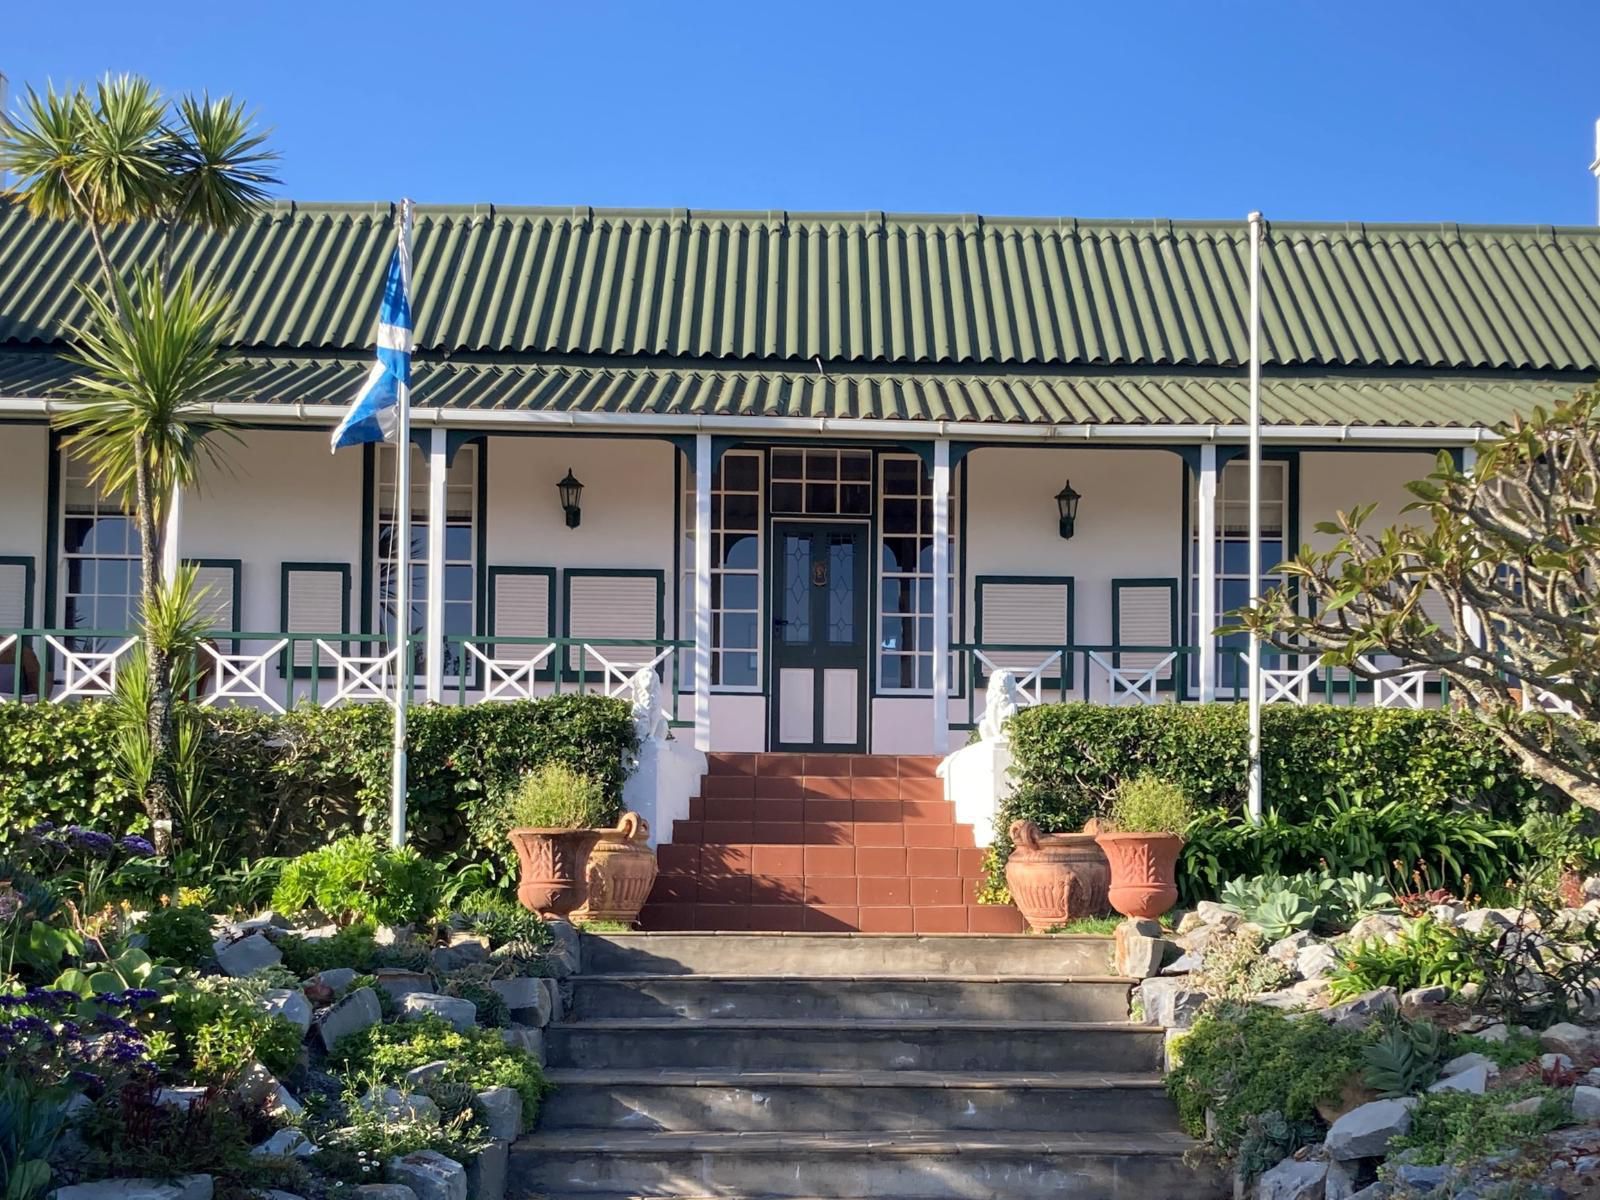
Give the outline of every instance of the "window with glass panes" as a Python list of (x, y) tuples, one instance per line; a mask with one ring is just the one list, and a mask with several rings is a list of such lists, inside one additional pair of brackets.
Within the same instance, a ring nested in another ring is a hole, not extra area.
[[(138, 612), (141, 575), (141, 542), (135, 517), (103, 492), (90, 480), (90, 467), (74, 457), (63, 456), (61, 623), (64, 628), (120, 633), (134, 629)], [(67, 640), (74, 650), (105, 651), (123, 639), (72, 637)]]
[[(711, 482), (711, 532), (712, 685), (724, 691), (759, 691), (761, 684), (762, 618), (762, 455), (751, 451), (727, 451), (714, 469)], [(681, 564), (680, 638), (694, 638), (695, 591), (694, 584), (695, 487), (692, 469), (685, 472), (682, 524), (684, 539)], [(692, 656), (685, 653), (678, 677), (683, 690), (693, 690)]]
[[(1249, 463), (1237, 460), (1226, 464), (1218, 474), (1216, 491), (1215, 606), (1218, 625), (1224, 623), (1225, 614), (1248, 604), (1249, 574)], [(1260, 523), (1262, 590), (1281, 584), (1284, 576), (1268, 573), (1285, 558), (1290, 524), (1289, 495), (1289, 462), (1282, 460), (1263, 460), (1261, 467)], [(1249, 640), (1241, 634), (1218, 637), (1217, 688), (1223, 694), (1244, 693), (1247, 686), (1245, 659)], [(1198, 645), (1198, 481), (1191, 475), (1189, 495), (1190, 518), (1188, 643)], [(1264, 647), (1262, 660), (1270, 665), (1275, 653)], [(1190, 678), (1191, 690), (1198, 683)]]
[[(466, 653), (458, 638), (475, 633), (476, 585), (478, 446), (461, 447), (447, 470), (444, 593), (444, 678), (460, 678)], [(385, 637), (385, 648), (391, 647), (397, 623), (395, 448), (385, 445), (377, 448), (376, 494), (377, 532), (375, 572), (377, 632)], [(411, 512), (411, 543), (408, 556), (410, 575), (410, 632), (418, 639), (413, 650), (413, 669), (420, 683), (425, 667), (424, 636), (427, 610), (428, 468), (424, 455), (413, 445), (410, 472)]]
[[(931, 476), (919, 457), (884, 456), (880, 461), (880, 478), (878, 690), (884, 692), (931, 694), (932, 687), (934, 610), (933, 599), (933, 509)], [(953, 641), (955, 631), (956, 583), (956, 482), (953, 474), (950, 501), (950, 612), (944, 615)], [(950, 672), (951, 692), (958, 691), (958, 676), (953, 657)]]
[(819, 516), (868, 518), (871, 511), (872, 452), (868, 450), (775, 448), (771, 453), (771, 505), (774, 516)]

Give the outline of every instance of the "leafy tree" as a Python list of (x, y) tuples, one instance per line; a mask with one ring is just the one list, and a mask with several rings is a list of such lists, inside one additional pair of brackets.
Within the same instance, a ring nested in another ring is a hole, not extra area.
[[(12, 190), (35, 218), (76, 222), (87, 228), (100, 270), (97, 288), (78, 282), (89, 317), (67, 332), (75, 344), (68, 358), (83, 371), (76, 386), (81, 404), (59, 415), (57, 424), (69, 432), (64, 447), (90, 464), (95, 482), (133, 511), (141, 542), (141, 614), (148, 685), (149, 778), (146, 801), (159, 848), (169, 848), (173, 793), (172, 652), (150, 616), (160, 611), (162, 529), (176, 487), (194, 487), (203, 464), (217, 454), (206, 438), (223, 425), (200, 402), (234, 377), (224, 349), (232, 330), (226, 297), (196, 282), (188, 269), (173, 277), (174, 247), (183, 228), (220, 232), (243, 225), (258, 212), (274, 179), (266, 170), (275, 158), (243, 104), (229, 97), (183, 96), (171, 102), (144, 78), (108, 76), (90, 90), (26, 90), (15, 117), (0, 116), (0, 162), (18, 176)], [(114, 264), (106, 239), (108, 228), (136, 221), (153, 223), (160, 230), (155, 263), (128, 263), (131, 281)]]
[[(1338, 539), (1326, 550), (1306, 548), (1278, 569), (1287, 580), (1234, 617), (1280, 650), (1320, 653), (1323, 663), (1348, 666), (1364, 678), (1390, 678), (1421, 668), (1435, 670), (1486, 720), (1527, 771), (1588, 808), (1600, 810), (1600, 772), (1588, 723), (1600, 719), (1600, 520), (1600, 390), (1586, 389), (1549, 411), (1539, 409), (1502, 427), (1465, 472), (1442, 452), (1430, 477), (1407, 485), (1415, 499), (1404, 511), (1421, 519), (1368, 534), (1364, 529), (1374, 506), (1360, 507), (1316, 528)], [(1402, 665), (1380, 669), (1370, 661), (1373, 654), (1396, 656)]]

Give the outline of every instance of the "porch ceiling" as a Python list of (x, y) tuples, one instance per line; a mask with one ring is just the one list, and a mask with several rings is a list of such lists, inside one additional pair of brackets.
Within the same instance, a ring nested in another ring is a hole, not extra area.
[[(470, 364), (419, 361), (413, 365), (414, 401), (418, 407), (492, 412), (652, 414), (665, 417), (725, 416), (938, 421), (1009, 424), (1184, 425), (1244, 425), (1248, 410), (1247, 381), (1241, 377), (1143, 374), (1062, 375), (842, 374)], [(1296, 376), (1267, 378), (1263, 384), (1264, 420), (1279, 426), (1490, 427), (1536, 405), (1550, 406), (1572, 393), (1572, 385), (1525, 378), (1428, 378)], [(214, 397), (220, 401), (340, 407), (347, 405), (370, 366), (365, 356), (359, 359), (248, 358), (245, 377)], [(0, 398), (61, 398), (71, 385), (72, 368), (53, 354), (0, 354)]]

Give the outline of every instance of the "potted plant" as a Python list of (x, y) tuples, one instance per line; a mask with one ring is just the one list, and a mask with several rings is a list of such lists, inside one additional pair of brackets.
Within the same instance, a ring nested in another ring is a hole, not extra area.
[(1191, 806), (1182, 788), (1149, 772), (1122, 781), (1096, 841), (1104, 851), (1110, 864), (1109, 902), (1119, 913), (1132, 918), (1157, 918), (1177, 902), (1176, 863), (1183, 844), (1182, 835), (1192, 820)]
[(590, 855), (587, 870), (587, 900), (571, 913), (573, 921), (600, 921), (617, 922), (630, 926), (634, 923), (653, 886), (658, 870), (655, 853), (648, 844), (649, 826), (637, 812), (623, 812), (616, 828), (602, 831)]
[(1009, 830), (1014, 847), (1005, 864), (1006, 885), (1014, 904), (1037, 933), (1076, 919), (1106, 913), (1110, 872), (1105, 852), (1097, 845), (1094, 832), (1044, 834), (1031, 819), (1013, 822)]
[(517, 898), (526, 909), (545, 917), (564, 917), (584, 902), (587, 892), (587, 860), (604, 829), (616, 822), (617, 804), (606, 796), (601, 782), (562, 763), (552, 762), (524, 775), (508, 802), (509, 837), (521, 867)]

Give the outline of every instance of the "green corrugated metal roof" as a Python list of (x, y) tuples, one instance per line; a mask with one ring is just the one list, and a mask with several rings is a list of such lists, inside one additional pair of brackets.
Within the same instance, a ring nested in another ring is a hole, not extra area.
[[(1171, 367), (1237, 366), (1246, 360), (1246, 229), (1242, 223), (570, 209), (453, 208), (420, 206), (415, 241), (419, 349), (425, 352), (679, 357), (710, 361), (855, 363)], [(1265, 361), (1286, 366), (1595, 372), (1600, 364), (1600, 234), (1594, 229), (1276, 224), (1265, 256)], [(281, 204), (227, 237), (185, 234), (177, 255), (210, 271), (238, 296), (242, 345), (259, 350), (357, 350), (370, 344), (378, 282), (393, 235), (391, 206)], [(93, 275), (89, 238), (73, 225), (35, 223), (14, 206), (0, 205), (0, 346), (48, 343), (81, 310), (69, 282)], [(154, 229), (135, 225), (110, 233), (111, 252), (124, 264), (153, 253)]]
[[(1131, 373), (1083, 374), (819, 373), (423, 363), (413, 377), (418, 405), (455, 410), (836, 418), (1049, 424), (1242, 425), (1248, 412), (1247, 381), (1238, 376)], [(1267, 378), (1262, 391), (1265, 421), (1282, 425), (1356, 424), (1378, 427), (1486, 427), (1570, 395), (1571, 386), (1532, 379)], [(245, 378), (216, 399), (338, 407), (349, 403), (369, 365), (363, 360), (250, 358)], [(0, 356), (0, 395), (48, 396), (61, 393), (70, 381), (71, 369), (56, 356), (32, 353)]]

